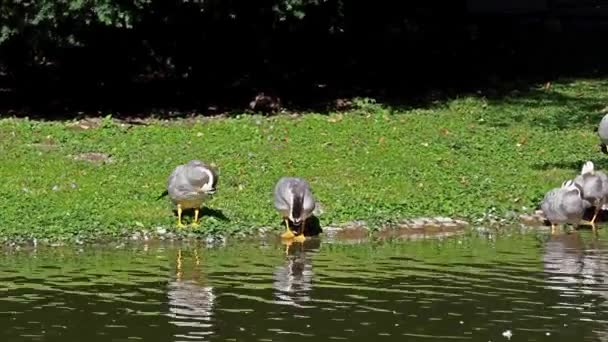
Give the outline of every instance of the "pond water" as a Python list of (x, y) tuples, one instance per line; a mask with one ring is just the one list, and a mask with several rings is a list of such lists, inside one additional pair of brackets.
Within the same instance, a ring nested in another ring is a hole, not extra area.
[(606, 240), (586, 232), (552, 236), (537, 234), (515, 234), (494, 239), (462, 236), (447, 239), (390, 243), (332, 244), (316, 238), (290, 246), (288, 251), (278, 242), (238, 243), (220, 248), (168, 245), (143, 245), (81, 250), (74, 248), (2, 252), (0, 273), (0, 341), (205, 341), (325, 341), (338, 340), (361, 341), (429, 341), (451, 340), (488, 341), (608, 341), (608, 288), (606, 283), (608, 246)]

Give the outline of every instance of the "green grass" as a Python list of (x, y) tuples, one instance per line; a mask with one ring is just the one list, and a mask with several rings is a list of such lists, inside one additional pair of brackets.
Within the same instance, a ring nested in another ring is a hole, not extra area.
[[(153, 122), (149, 125), (124, 126), (107, 119), (99, 128), (76, 129), (64, 122), (44, 122), (21, 119), (0, 120), (0, 194), (0, 236), (9, 237), (67, 238), (80, 236), (124, 234), (134, 230), (162, 226), (173, 229), (175, 220), (168, 200), (154, 200), (165, 188), (167, 176), (177, 164), (196, 158), (217, 164), (220, 175), (218, 191), (208, 206), (222, 211), (229, 222), (206, 216), (196, 231), (201, 233), (246, 232), (261, 225), (281, 228), (281, 222), (272, 205), (272, 191), (275, 183), (282, 175), (296, 175), (308, 179), (325, 212), (319, 217), (323, 225), (362, 219), (374, 224), (393, 219), (435, 215), (477, 218), (490, 211), (500, 214), (534, 208), (545, 192), (575, 174), (585, 160), (593, 160), (600, 167), (608, 166), (606, 157), (599, 152), (596, 127), (608, 102), (608, 83), (596, 79), (558, 82), (549, 91), (539, 90), (493, 99), (471, 96), (444, 102), (427, 109), (400, 110), (367, 103), (350, 113), (326, 115), (309, 114), (296, 118), (285, 116), (267, 117), (248, 115), (225, 119)], [(113, 164), (96, 165), (69, 157), (84, 152), (112, 153)]]

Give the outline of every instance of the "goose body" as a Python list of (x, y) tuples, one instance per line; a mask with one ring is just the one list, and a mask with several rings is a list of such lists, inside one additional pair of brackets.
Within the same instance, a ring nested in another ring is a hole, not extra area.
[(275, 208), (281, 215), (285, 221), (287, 230), (283, 235), (284, 238), (289, 238), (294, 236), (289, 227), (289, 220), (296, 226), (301, 226), (301, 231), (298, 239), (304, 239), (305, 222), (312, 214), (315, 207), (315, 201), (309, 183), (302, 178), (294, 177), (281, 177), (277, 183), (274, 190), (274, 204)]
[(606, 114), (602, 119), (599, 124), (598, 130), (598, 134), (601, 142), (600, 144), (601, 150), (603, 153), (608, 154), (608, 146), (607, 148), (608, 142), (608, 114)]
[(166, 193), (174, 204), (177, 206), (178, 216), (178, 226), (183, 226), (181, 222), (181, 214), (183, 209), (194, 209), (195, 213), (194, 225), (198, 224), (198, 216), (199, 210), (205, 200), (210, 196), (215, 193), (218, 179), (217, 174), (214, 169), (205, 163), (199, 160), (192, 160), (185, 164), (178, 165), (172, 172), (168, 178), (167, 183), (167, 189)]
[(572, 179), (564, 182), (560, 188), (554, 188), (547, 192), (541, 204), (541, 209), (545, 216), (552, 226), (552, 232), (556, 225), (567, 224), (578, 225), (582, 219), (585, 210), (591, 206), (589, 202), (583, 198), (581, 188)]
[(591, 203), (591, 205), (595, 207), (595, 214), (591, 222), (593, 225), (598, 213), (608, 198), (608, 175), (601, 171), (595, 170), (593, 162), (587, 161), (583, 166), (580, 174), (573, 180), (581, 189), (583, 198)]

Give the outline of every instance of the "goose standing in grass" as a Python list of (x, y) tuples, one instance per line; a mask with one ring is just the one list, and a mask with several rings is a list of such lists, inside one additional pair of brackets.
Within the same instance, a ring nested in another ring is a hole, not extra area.
[(547, 192), (541, 205), (541, 209), (549, 222), (551, 223), (551, 232), (555, 234), (555, 229), (556, 225), (566, 224), (570, 224), (574, 226), (578, 226), (582, 220), (585, 210), (592, 205), (582, 197), (582, 192), (580, 186), (576, 184), (573, 180), (566, 180), (560, 188), (555, 188)]
[[(305, 241), (304, 233), (306, 220), (311, 216), (315, 207), (315, 202), (308, 182), (300, 178), (294, 177), (281, 177), (277, 183), (274, 190), (274, 205), (276, 209), (282, 216), (285, 222), (286, 230), (281, 236), (286, 239), (294, 238), (294, 241), (299, 242)], [(295, 237), (289, 226), (289, 220), (296, 227), (300, 226), (300, 233)]]
[(594, 224), (597, 216), (608, 198), (608, 177), (604, 172), (594, 169), (594, 165), (592, 161), (587, 161), (583, 166), (580, 174), (574, 180), (577, 185), (580, 186), (582, 190), (583, 198), (591, 203), (591, 205), (595, 207), (595, 214), (590, 222), (595, 229)]
[(205, 163), (199, 160), (190, 160), (187, 164), (183, 164), (176, 167), (170, 175), (167, 182), (167, 189), (161, 196), (169, 195), (170, 199), (177, 207), (178, 220), (177, 227), (184, 227), (181, 220), (182, 212), (185, 209), (194, 209), (195, 216), (191, 226), (198, 226), (199, 210), (203, 203), (207, 198), (215, 193), (218, 177), (214, 169)]
[(608, 114), (606, 114), (602, 119), (600, 122), (598, 129), (598, 134), (600, 138), (601, 141), (600, 146), (601, 150), (604, 154), (608, 154), (608, 146), (607, 148), (608, 142)]

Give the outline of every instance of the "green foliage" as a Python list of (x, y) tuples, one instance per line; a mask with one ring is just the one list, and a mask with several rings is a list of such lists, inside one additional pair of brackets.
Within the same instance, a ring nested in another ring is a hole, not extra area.
[(64, 32), (67, 27), (78, 27), (82, 28), (87, 26), (102, 25), (118, 28), (132, 28), (139, 11), (151, 3), (151, 0), (137, 0), (129, 3), (105, 0), (42, 1), (9, 0), (3, 2), (0, 8), (0, 20), (3, 24), (0, 33), (0, 44), (15, 36), (28, 32), (32, 33), (32, 39), (38, 41), (46, 39), (60, 45), (76, 45), (74, 32), (66, 34)]
[(282, 1), (277, 1), (277, 3), (273, 5), (273, 11), (280, 17), (278, 17), (280, 21), (286, 20), (288, 16), (292, 16), (298, 19), (301, 19), (305, 17), (307, 7), (311, 5), (318, 5), (322, 2), (319, 0), (284, 0)]
[[(74, 35), (79, 31), (65, 29), (70, 28), (86, 31), (85, 27), (98, 26), (105, 26), (117, 29), (133, 29), (142, 17), (154, 15), (170, 17), (177, 13), (155, 13), (155, 9), (163, 6), (162, 2), (150, 0), (137, 0), (128, 2), (111, 0), (73, 0), (51, 1), (8, 0), (1, 3), (0, 10), (0, 22), (3, 23), (0, 30), (0, 45), (11, 38), (30, 31), (34, 40), (46, 39), (48, 43), (62, 45), (68, 43), (75, 44)], [(307, 7), (319, 5), (321, 1), (315, 0), (282, 0), (269, 3), (278, 20), (284, 22), (288, 17), (302, 19), (305, 15)], [(197, 7), (201, 13), (210, 10), (219, 10), (224, 7), (222, 1), (178, 1), (176, 9), (188, 7), (193, 8)], [(232, 4), (227, 12), (238, 12), (240, 8), (238, 4)]]
[[(282, 175), (296, 175), (308, 178), (325, 212), (319, 217), (323, 225), (362, 219), (375, 224), (390, 220), (428, 215), (439, 215), (478, 218), (490, 213), (501, 215), (511, 211), (526, 211), (536, 206), (546, 191), (574, 175), (586, 160), (593, 160), (599, 167), (606, 167), (596, 146), (597, 138), (594, 129), (602, 114), (594, 106), (606, 102), (606, 87), (602, 82), (580, 81), (556, 86), (556, 90), (531, 100), (523, 96), (495, 102), (473, 97), (453, 100), (437, 108), (406, 111), (390, 110), (377, 106), (376, 115), (369, 115), (372, 104), (367, 100), (365, 112), (325, 115), (312, 114), (300, 118), (244, 116), (237, 118), (166, 123), (150, 121), (150, 125), (127, 126), (118, 124), (108, 116), (95, 128), (84, 130), (68, 124), (9, 119), (0, 121), (0, 151), (4, 161), (0, 164), (1, 194), (0, 236), (74, 237), (98, 234), (125, 234), (142, 228), (172, 227), (175, 222), (168, 200), (154, 200), (165, 188), (167, 176), (176, 165), (197, 158), (217, 164), (220, 174), (219, 191), (208, 205), (230, 218), (229, 222), (207, 215), (196, 232), (204, 234), (247, 232), (263, 225), (281, 229), (280, 219), (272, 206), (272, 187)], [(101, 165), (73, 158), (89, 151), (111, 154), (109, 162)], [(560, 113), (580, 117), (563, 128)], [(587, 108), (574, 95), (582, 89), (586, 90)], [(563, 100), (549, 105), (546, 100), (557, 96)]]
[[(267, 51), (269, 42), (285, 42), (285, 39), (276, 39), (300, 26), (311, 7), (334, 7), (316, 0), (277, 0), (257, 2), (197, 1), (175, 1), (145, 0), (128, 1), (100, 0), (73, 0), (51, 1), (7, 0), (0, 5), (0, 77), (5, 87), (18, 92), (47, 94), (57, 92), (78, 98), (77, 92), (97, 91), (101, 88), (115, 89), (119, 86), (166, 79), (194, 79), (217, 87), (218, 83), (239, 85), (249, 77), (244, 75), (265, 65), (266, 59), (250, 58), (258, 52)], [(244, 64), (242, 57), (235, 57), (248, 49), (249, 55)], [(237, 67), (231, 61), (234, 57), (240, 60)], [(64, 93), (57, 90), (63, 87), (71, 89)]]

